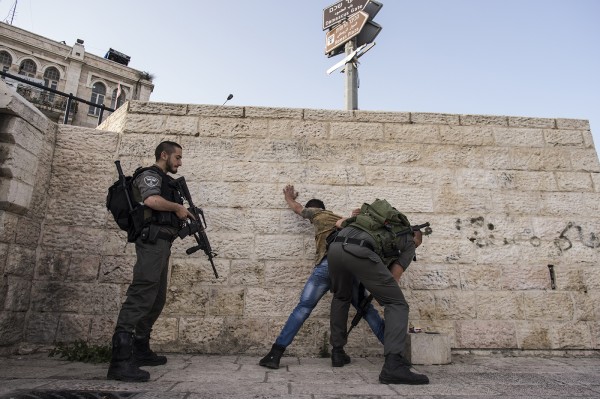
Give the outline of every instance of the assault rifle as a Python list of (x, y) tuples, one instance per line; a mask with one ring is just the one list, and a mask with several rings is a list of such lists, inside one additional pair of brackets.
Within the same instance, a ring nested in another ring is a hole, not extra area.
[(173, 187), (176, 188), (188, 204), (189, 206), (188, 210), (193, 214), (194, 220), (187, 220), (184, 224), (183, 228), (178, 232), (179, 237), (182, 239), (188, 236), (192, 236), (196, 239), (197, 245), (189, 248), (186, 250), (186, 254), (190, 255), (201, 249), (207, 256), (211, 264), (215, 277), (218, 278), (218, 274), (212, 258), (218, 256), (212, 249), (205, 231), (206, 223), (202, 209), (195, 206), (184, 177), (180, 177), (168, 183)]
[[(369, 306), (373, 299), (373, 294), (369, 293), (369, 295), (363, 298), (358, 305), (356, 314), (355, 315), (351, 322), (351, 326), (346, 333), (346, 339), (352, 330), (360, 321), (366, 313)], [(426, 222), (426, 223), (418, 225), (411, 226), (412, 231), (419, 231), (424, 228), (426, 229), (425, 236), (431, 234), (430, 222)], [(359, 289), (364, 290), (363, 284), (359, 284)], [(358, 297), (362, 296), (360, 292)]]

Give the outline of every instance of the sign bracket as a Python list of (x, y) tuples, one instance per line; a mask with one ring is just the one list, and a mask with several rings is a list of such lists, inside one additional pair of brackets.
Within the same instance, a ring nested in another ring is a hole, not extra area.
[(348, 62), (355, 62), (363, 55), (373, 47), (377, 44), (374, 42), (372, 43), (364, 44), (355, 50), (345, 57), (340, 61), (327, 70), (327, 74), (331, 74), (336, 70), (340, 68), (345, 66)]

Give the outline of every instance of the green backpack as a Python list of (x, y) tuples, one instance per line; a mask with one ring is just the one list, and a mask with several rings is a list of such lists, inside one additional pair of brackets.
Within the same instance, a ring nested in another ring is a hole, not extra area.
[(407, 217), (389, 204), (385, 199), (376, 199), (372, 204), (364, 203), (361, 208), (360, 214), (355, 217), (347, 219), (343, 224), (344, 228), (348, 225), (358, 228), (370, 234), (374, 239), (376, 243), (375, 251), (382, 259), (385, 264), (388, 265), (398, 258), (398, 242), (401, 235), (412, 233), (411, 225)]

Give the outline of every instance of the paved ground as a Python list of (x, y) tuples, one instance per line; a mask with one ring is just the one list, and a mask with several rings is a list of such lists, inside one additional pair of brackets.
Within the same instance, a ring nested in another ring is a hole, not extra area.
[(416, 366), (417, 371), (428, 374), (431, 384), (423, 386), (384, 385), (377, 382), (383, 359), (378, 357), (353, 359), (352, 364), (342, 368), (331, 368), (330, 359), (286, 357), (282, 359), (282, 369), (270, 370), (257, 365), (258, 357), (189, 355), (182, 354), (170, 355), (168, 365), (145, 369), (151, 371), (151, 381), (144, 383), (127, 383), (105, 380), (107, 365), (96, 365), (58, 360), (41, 354), (0, 358), (0, 399), (13, 398), (114, 398), (177, 398), (186, 399), (215, 398), (294, 398), (309, 399), (332, 398), (364, 398), (415, 397), (420, 399), (479, 398), (527, 399), (548, 398), (600, 398), (600, 356), (580, 358), (544, 357), (489, 357), (469, 355), (453, 355), (453, 364), (438, 366)]

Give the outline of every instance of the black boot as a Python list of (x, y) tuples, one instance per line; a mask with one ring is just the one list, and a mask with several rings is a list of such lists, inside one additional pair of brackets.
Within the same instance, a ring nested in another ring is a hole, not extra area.
[(119, 332), (115, 332), (112, 339), (112, 356), (106, 379), (110, 379), (135, 382), (144, 382), (149, 380), (150, 374), (146, 371), (140, 369), (138, 365), (134, 361), (132, 352), (133, 350), (133, 335), (130, 333), (121, 331)]
[(139, 336), (135, 335), (133, 343), (133, 356), (138, 366), (155, 366), (167, 364), (167, 360), (166, 356), (158, 355), (150, 349), (149, 344), (150, 336)]
[(399, 354), (389, 354), (385, 356), (385, 362), (379, 377), (380, 383), (387, 384), (409, 384), (413, 385), (428, 384), (429, 380), (427, 376), (415, 373), (410, 370), (411, 364)]
[(351, 363), (351, 359), (345, 352), (342, 346), (339, 348), (335, 347), (332, 350), (331, 361), (332, 359), (332, 366), (335, 367), (342, 367), (347, 364)]
[(277, 344), (273, 344), (271, 349), (269, 353), (263, 358), (259, 361), (259, 365), (269, 368), (274, 369), (278, 369), (279, 367), (280, 360), (286, 348)]

